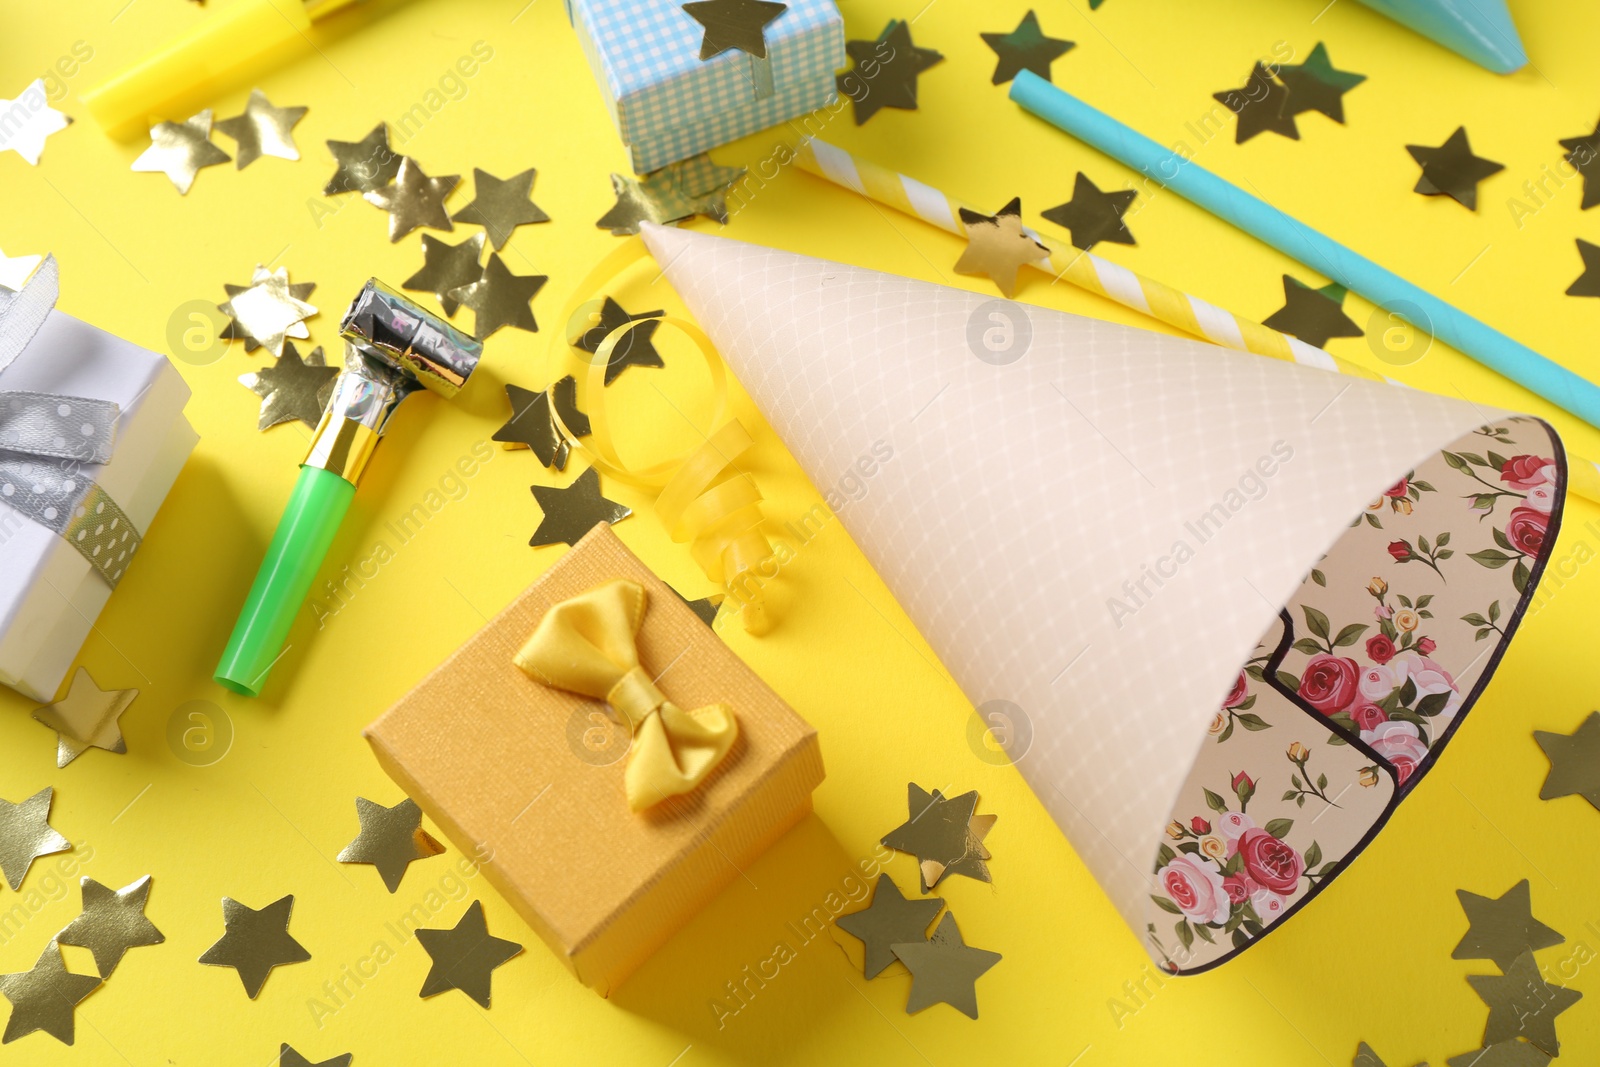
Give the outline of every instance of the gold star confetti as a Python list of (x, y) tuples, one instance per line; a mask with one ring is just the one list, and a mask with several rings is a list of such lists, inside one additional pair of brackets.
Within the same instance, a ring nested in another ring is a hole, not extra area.
[(409, 797), (393, 807), (385, 807), (360, 796), (355, 800), (360, 826), (358, 836), (336, 857), (343, 863), (374, 865), (391, 894), (396, 893), (410, 862), (441, 854), (446, 849), (421, 828), (422, 811)]
[(937, 789), (928, 794), (913, 782), (908, 787), (909, 820), (882, 838), (883, 845), (917, 856), (922, 882), (922, 892), (926, 893), (949, 873), (959, 873), (987, 883), (991, 879), (984, 861), (990, 857), (982, 842), (994, 821), (994, 816), (974, 817), (978, 794), (974, 791), (952, 799), (945, 798)]
[(694, 613), (698, 617), (709, 627), (713, 627), (721, 605), (726, 598), (724, 594), (714, 594), (707, 597), (691, 600), (674, 588), (673, 591)]
[(1490, 1010), (1483, 1041), (1486, 1046), (1521, 1036), (1551, 1057), (1559, 1056), (1560, 1046), (1555, 1029), (1555, 1017), (1581, 999), (1582, 993), (1545, 982), (1531, 951), (1525, 951), (1506, 968), (1503, 975), (1468, 975), (1467, 980)]
[(495, 250), (503, 249), (514, 229), (521, 225), (548, 222), (550, 217), (531, 201), (531, 189), (537, 173), (531, 168), (503, 181), (481, 169), (474, 168), (475, 200), (451, 216), (454, 222), (484, 226)]
[(1029, 10), (1015, 29), (1008, 33), (994, 32), (981, 33), (980, 37), (996, 53), (998, 61), (992, 76), (992, 84), (999, 85), (1013, 80), (1020, 71), (1028, 70), (1046, 80), (1051, 80), (1051, 62), (1075, 47), (1075, 43), (1069, 40), (1050, 38), (1044, 34), (1034, 11)]
[(552, 393), (557, 411), (568, 431), (578, 437), (588, 436), (591, 430), (588, 418), (577, 406), (575, 377), (568, 375), (560, 380), (550, 389), (536, 392), (508, 383), (505, 387), (513, 415), (491, 438), (510, 448), (530, 448), (546, 468), (565, 470), (571, 446), (558, 430), (553, 419), (550, 405)]
[(1476, 210), (1478, 183), (1505, 169), (1504, 165), (1475, 155), (1472, 151), (1464, 127), (1459, 127), (1441, 146), (1406, 145), (1407, 150), (1421, 167), (1421, 173), (1414, 188), (1417, 193), (1430, 196), (1447, 195), (1470, 210)]
[(1021, 222), (1020, 198), (1014, 198), (995, 215), (989, 216), (964, 208), (960, 209), (961, 219), (966, 228), (968, 244), (954, 268), (957, 273), (969, 275), (983, 275), (991, 278), (1006, 298), (1011, 298), (1015, 294), (1017, 274), (1023, 265), (1037, 263), (1048, 256), (1048, 250), (1024, 229)]
[(271, 272), (257, 264), (250, 287), (241, 287), (227, 284), (223, 286), (231, 299), (217, 307), (232, 320), (221, 334), (227, 340), (244, 339), (247, 353), (264, 346), (275, 356), (281, 356), (286, 337), (308, 338), (310, 334), (303, 321), (319, 310), (305, 301), (315, 289), (315, 283), (289, 283), (285, 266)]
[(26, 972), (0, 975), (0, 992), (14, 1005), (2, 1041), (7, 1044), (41, 1029), (70, 1047), (75, 1041), (75, 1006), (102, 984), (98, 977), (73, 974), (67, 971), (57, 943), (52, 940), (46, 947), (33, 968)]
[(16, 805), (0, 797), (0, 870), (13, 891), (19, 889), (32, 862), (38, 857), (69, 850), (72, 844), (49, 825), (48, 818), (53, 797), (53, 788), (47, 787)]
[(863, 943), (865, 952), (863, 973), (867, 979), (874, 978), (895, 962), (896, 957), (892, 946), (927, 939), (929, 927), (944, 905), (940, 898), (906, 900), (889, 875), (880, 873), (869, 908), (840, 916), (836, 925)]
[(641, 180), (612, 173), (611, 179), (617, 202), (596, 224), (619, 236), (638, 234), (641, 221), (648, 221), (664, 225), (700, 214), (725, 224), (728, 218), (726, 203), (727, 189), (745, 176), (745, 168), (727, 168), (716, 164), (703, 154), (651, 173)]
[(787, 5), (769, 0), (696, 0), (682, 5), (682, 10), (702, 25), (704, 31), (699, 57), (703, 61), (730, 49), (742, 51), (754, 57), (765, 59), (768, 55), (764, 33), (765, 27), (787, 11)]
[(225, 935), (199, 958), (201, 964), (236, 968), (249, 998), (255, 999), (271, 971), (278, 966), (310, 960), (311, 956), (287, 931), (294, 901), (293, 895), (287, 895), (258, 911), (225, 896), (222, 901), (225, 926)]
[(150, 129), (151, 145), (132, 164), (131, 169), (136, 172), (158, 172), (166, 174), (180, 193), (186, 195), (200, 169), (228, 162), (232, 157), (211, 142), (212, 110), (207, 108), (183, 123), (161, 122)]
[(601, 495), (598, 469), (589, 466), (567, 487), (530, 486), (543, 515), (540, 523), (529, 543), (535, 547), (562, 543), (573, 545), (599, 522), (614, 524), (631, 515), (632, 510)]
[(1551, 768), (1540, 792), (1541, 799), (1551, 799), (1571, 795), (1581, 795), (1600, 810), (1600, 712), (1592, 712), (1572, 735), (1540, 731), (1534, 731), (1534, 738), (1550, 761)]
[(612, 350), (603, 383), (608, 386), (629, 366), (664, 368), (664, 362), (654, 346), (654, 333), (660, 324), (649, 320), (660, 318), (665, 313), (660, 310), (631, 314), (612, 298), (606, 295), (597, 314), (591, 313), (588, 320), (596, 322), (572, 342), (575, 348), (597, 355), (601, 344), (614, 332), (635, 321), (642, 323), (621, 336)]
[(353, 1053), (346, 1053), (314, 1064), (286, 1043), (282, 1043), (278, 1067), (351, 1067), (353, 1060)]
[(610, 230), (613, 235), (621, 236), (637, 234), (642, 221), (665, 224), (691, 217), (697, 214), (726, 218), (725, 203), (718, 193), (700, 197), (691, 197), (681, 194), (671, 182), (661, 182), (649, 177), (642, 182), (613, 172), (610, 177), (617, 203), (596, 222), (597, 227)]
[(115, 892), (89, 877), (81, 878), (82, 910), (56, 937), (60, 944), (86, 948), (92, 952), (101, 979), (109, 979), (128, 949), (164, 943), (164, 936), (144, 914), (153, 881), (148, 875)]
[(236, 141), (236, 166), (240, 171), (262, 156), (270, 156), (290, 160), (299, 160), (299, 154), (292, 135), (293, 128), (309, 110), (305, 107), (278, 108), (274, 106), (260, 89), (253, 89), (243, 112), (239, 115), (217, 121), (216, 128), (218, 132)]
[(853, 100), (855, 124), (859, 127), (884, 107), (915, 111), (918, 105), (918, 79), (920, 74), (943, 60), (943, 55), (935, 50), (914, 45), (908, 22), (891, 19), (876, 40), (857, 39), (846, 41), (846, 52), (852, 63), (851, 69), (836, 75), (836, 85), (840, 94)]
[(1530, 886), (1526, 878), (1497, 898), (1489, 898), (1458, 888), (1457, 894), (1469, 922), (1469, 930), (1451, 954), (1454, 959), (1490, 959), (1504, 972), (1515, 959), (1526, 951), (1541, 949), (1563, 943), (1564, 936), (1531, 916)]
[(0, 151), (13, 150), (32, 165), (38, 165), (47, 137), (71, 125), (72, 119), (48, 105), (48, 95), (43, 79), (36, 79), (14, 100), (0, 99), (0, 114), (5, 115), (5, 122), (0, 125)]
[(64, 768), (91, 746), (119, 754), (126, 754), (127, 748), (117, 720), (138, 695), (138, 689), (104, 691), (96, 685), (86, 668), (80, 666), (75, 673), (67, 695), (58, 701), (35, 710), (33, 718), (58, 733), (58, 768)]
[(0, 287), (20, 292), (44, 258), (39, 255), (8, 257), (0, 250)]
[(412, 158), (403, 157), (393, 184), (364, 192), (364, 199), (390, 214), (389, 233), (391, 242), (395, 242), (419, 227), (450, 231), (454, 227), (443, 203), (459, 182), (459, 174), (430, 178)]
[(491, 1007), (491, 975), (494, 970), (523, 951), (522, 945), (488, 935), (482, 902), (475, 900), (455, 927), (447, 930), (417, 929), (416, 936), (433, 961), (419, 996), (427, 998), (452, 989), (460, 990), (486, 1010)]
[(1003, 958), (1000, 953), (965, 946), (952, 913), (946, 912), (931, 938), (925, 941), (893, 945), (893, 951), (912, 973), (913, 983), (906, 1009), (910, 1015), (939, 1002), (949, 1004), (975, 1020), (979, 1017), (975, 989), (975, 981)]
[(292, 342), (285, 342), (284, 351), (275, 364), (239, 376), (238, 381), (262, 398), (258, 418), (258, 430), (263, 431), (273, 426), (298, 419), (313, 429), (318, 425), (340, 368), (325, 366), (323, 350), (319, 345), (303, 361)]
[(536, 333), (538, 327), (531, 308), (531, 301), (548, 279), (538, 275), (521, 276), (512, 274), (497, 253), (491, 253), (480, 279), (471, 284), (451, 290), (449, 296), (475, 313), (474, 337), (481, 342), (506, 325)]
[(422, 268), (402, 283), (402, 289), (434, 293), (447, 316), (454, 316), (460, 304), (451, 294), (452, 290), (473, 284), (482, 277), (483, 269), (480, 264), (486, 240), (485, 234), (479, 233), (457, 245), (451, 245), (430, 234), (420, 235), (425, 262)]
[(381, 122), (359, 142), (326, 141), (327, 146), (336, 161), (336, 172), (323, 188), (324, 195), (352, 192), (368, 193), (382, 188), (394, 181), (400, 170), (402, 157), (394, 153), (389, 144), (386, 124)]

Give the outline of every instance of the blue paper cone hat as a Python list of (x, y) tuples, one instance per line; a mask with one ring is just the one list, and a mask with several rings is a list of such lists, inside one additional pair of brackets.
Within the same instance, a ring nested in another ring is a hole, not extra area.
[(1505, 74), (1518, 70), (1527, 64), (1528, 58), (1504, 0), (1360, 0), (1364, 4), (1493, 72)]

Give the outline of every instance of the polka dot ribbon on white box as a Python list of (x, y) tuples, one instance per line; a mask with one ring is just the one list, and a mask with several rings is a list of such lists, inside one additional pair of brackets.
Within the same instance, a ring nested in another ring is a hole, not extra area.
[[(140, 542), (140, 534), (116, 502), (93, 479), (93, 466), (111, 460), (120, 408), (111, 401), (42, 393), (0, 390), (0, 504), (64, 537), (114, 588)], [(58, 286), (54, 260), (50, 257), (19, 293), (0, 292), (0, 337), (7, 341), (0, 355), (0, 371), (26, 346), (54, 302)]]

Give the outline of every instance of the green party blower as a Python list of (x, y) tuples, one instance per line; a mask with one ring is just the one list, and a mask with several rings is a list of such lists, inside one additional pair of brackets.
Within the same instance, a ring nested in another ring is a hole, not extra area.
[(345, 360), (292, 492), (213, 678), (227, 689), (248, 696), (258, 696), (271, 669), (283, 653), (287, 635), (347, 511), (360, 476), (399, 403), (421, 387), (450, 399), (461, 390), (482, 356), (482, 345), (375, 279), (368, 282), (347, 312), (339, 330), (346, 343)]

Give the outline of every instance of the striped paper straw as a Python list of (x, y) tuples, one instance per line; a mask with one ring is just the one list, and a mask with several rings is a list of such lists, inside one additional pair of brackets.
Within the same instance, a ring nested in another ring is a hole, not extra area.
[[(1243, 318), (1183, 291), (1154, 280), (1105, 259), (1029, 230), (1049, 252), (1048, 258), (1031, 266), (1216, 345), (1292, 362), (1322, 370), (1404, 387), (1402, 383), (1256, 322)], [(966, 237), (959, 210), (978, 210), (910, 177), (880, 166), (814, 137), (800, 144), (795, 162), (803, 170), (956, 235)], [(1600, 501), (1600, 465), (1570, 453), (1569, 490), (1591, 500)]]

